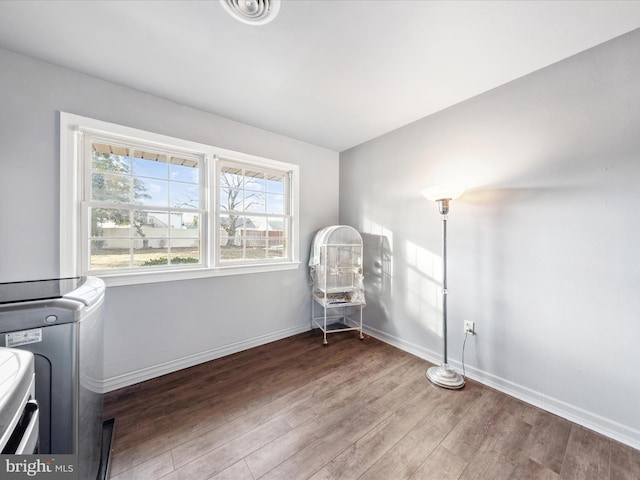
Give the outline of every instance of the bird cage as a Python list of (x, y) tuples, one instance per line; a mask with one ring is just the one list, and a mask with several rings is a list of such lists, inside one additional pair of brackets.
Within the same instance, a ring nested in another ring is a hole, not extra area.
[[(340, 331), (359, 330), (362, 340), (362, 308), (365, 302), (363, 275), (363, 244), (361, 236), (358, 231), (349, 226), (338, 225), (324, 228), (317, 232), (314, 239), (309, 264), (312, 281), (312, 322), (322, 330), (324, 335), (324, 345), (328, 344), (325, 334)], [(315, 308), (316, 304), (320, 306), (322, 311), (320, 315), (316, 315)], [(341, 307), (341, 311), (331, 310)]]

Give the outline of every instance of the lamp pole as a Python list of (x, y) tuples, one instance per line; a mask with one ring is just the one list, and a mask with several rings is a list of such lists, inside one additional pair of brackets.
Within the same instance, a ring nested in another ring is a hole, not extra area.
[(438, 201), (442, 222), (442, 250), (443, 272), (442, 299), (442, 316), (444, 345), (443, 350), (443, 363), (448, 366), (447, 341), (447, 297), (448, 293), (447, 280), (447, 226), (449, 203), (449, 199), (443, 199)]
[(465, 383), (464, 378), (456, 372), (450, 369), (448, 363), (447, 340), (447, 298), (448, 294), (447, 273), (447, 225), (450, 200), (459, 197), (464, 191), (464, 187), (448, 185), (426, 188), (422, 192), (427, 199), (437, 201), (442, 222), (442, 253), (443, 269), (442, 292), (442, 321), (443, 343), (443, 363), (439, 366), (430, 367), (426, 373), (426, 377), (434, 384), (444, 388), (453, 389), (459, 389), (463, 387)]

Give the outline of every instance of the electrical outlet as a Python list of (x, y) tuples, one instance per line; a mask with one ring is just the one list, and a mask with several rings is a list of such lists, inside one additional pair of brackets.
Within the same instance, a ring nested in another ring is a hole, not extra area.
[(475, 324), (473, 321), (465, 320), (464, 323), (464, 330), (465, 334), (468, 334), (475, 335)]

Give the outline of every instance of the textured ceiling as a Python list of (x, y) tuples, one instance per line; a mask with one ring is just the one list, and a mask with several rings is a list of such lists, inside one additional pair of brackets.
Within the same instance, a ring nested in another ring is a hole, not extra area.
[(455, 1), (347, 0), (283, 1), (277, 18), (263, 26), (249, 26), (231, 18), (217, 1), (5, 1), (0, 1), (0, 47), (143, 91), (196, 108), (337, 151), (344, 150), (632, 30), (640, 27), (640, 1)]

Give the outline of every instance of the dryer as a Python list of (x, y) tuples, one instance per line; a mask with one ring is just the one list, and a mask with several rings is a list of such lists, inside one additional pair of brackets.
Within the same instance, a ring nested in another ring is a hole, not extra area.
[(100, 389), (103, 375), (103, 330), (102, 317), (105, 286), (103, 281), (94, 277), (76, 277), (72, 278), (0, 283), (0, 346), (32, 352), (35, 360), (35, 397), (40, 407), (40, 454), (76, 454), (78, 459), (78, 473), (80, 479), (94, 479), (107, 468), (101, 464), (103, 437), (103, 396)]

